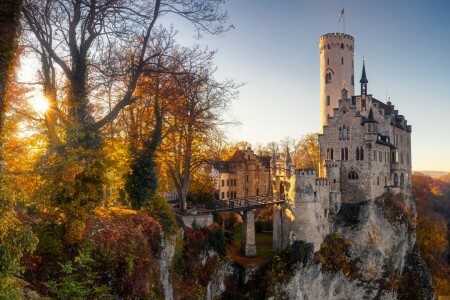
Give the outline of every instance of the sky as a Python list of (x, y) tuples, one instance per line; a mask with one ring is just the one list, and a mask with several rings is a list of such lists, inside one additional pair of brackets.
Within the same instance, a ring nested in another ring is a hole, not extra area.
[[(205, 36), (199, 40), (193, 39), (194, 29), (184, 22), (174, 20), (174, 27), (179, 31), (177, 39), (183, 45), (197, 43), (219, 50), (215, 61), (218, 68), (216, 75), (217, 79), (230, 78), (245, 84), (240, 90), (239, 99), (233, 103), (230, 116), (241, 124), (228, 129), (228, 136), (231, 141), (249, 141), (253, 146), (264, 145), (271, 141), (279, 141), (287, 136), (297, 139), (308, 133), (319, 132), (320, 116), (319, 102), (320, 98), (319, 52), (318, 45), (319, 37), (326, 33), (343, 31), (343, 24), (338, 22), (340, 10), (345, 7), (345, 32), (355, 37), (355, 81), (359, 82), (364, 56), (368, 81), (368, 92), (381, 101), (385, 101), (387, 95), (412, 127), (412, 146), (413, 170), (450, 171), (450, 94), (447, 90), (450, 86), (450, 1), (400, 0), (393, 1), (367, 0), (352, 1), (298, 0), (269, 1), (263, 0), (230, 0), (225, 5), (229, 15), (229, 22), (234, 28), (222, 36)], [(360, 87), (357, 83), (354, 90), (357, 95)]]

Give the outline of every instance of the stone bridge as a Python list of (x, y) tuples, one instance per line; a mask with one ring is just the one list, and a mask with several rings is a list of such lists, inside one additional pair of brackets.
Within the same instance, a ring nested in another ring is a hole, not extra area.
[(234, 211), (241, 215), (243, 222), (241, 247), (242, 251), (245, 256), (256, 256), (255, 231), (255, 225), (254, 221), (264, 207), (270, 205), (285, 203), (285, 194), (280, 195), (276, 194), (269, 196), (270, 195), (253, 196), (242, 198), (222, 200), (214, 201), (211, 207), (200, 206), (196, 206), (196, 214), (191, 214), (187, 213), (186, 215), (202, 215), (221, 212)]

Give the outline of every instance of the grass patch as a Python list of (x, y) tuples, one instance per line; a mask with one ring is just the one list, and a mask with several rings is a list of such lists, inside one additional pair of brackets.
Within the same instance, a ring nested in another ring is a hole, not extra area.
[(272, 258), (275, 253), (272, 250), (272, 232), (256, 232), (255, 237), (257, 252), (256, 257), (246, 257), (241, 251), (242, 227), (242, 223), (236, 225), (233, 230), (226, 233), (228, 237), (228, 241), (227, 254), (231, 260), (237, 263), (245, 268), (249, 268), (266, 263)]

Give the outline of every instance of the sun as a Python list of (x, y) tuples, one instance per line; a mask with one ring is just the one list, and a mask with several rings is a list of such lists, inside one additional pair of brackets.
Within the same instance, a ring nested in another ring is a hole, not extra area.
[(29, 102), (32, 107), (34, 111), (40, 114), (45, 114), (47, 111), (49, 107), (49, 104), (46, 98), (41, 94), (40, 94), (28, 100), (30, 101)]

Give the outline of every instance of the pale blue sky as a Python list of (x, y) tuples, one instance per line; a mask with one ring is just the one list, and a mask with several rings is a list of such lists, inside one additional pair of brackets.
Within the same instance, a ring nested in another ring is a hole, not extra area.
[[(216, 61), (218, 67), (217, 78), (227, 77), (246, 84), (240, 91), (240, 99), (233, 104), (231, 113), (242, 125), (229, 129), (229, 139), (235, 141), (245, 140), (255, 145), (280, 140), (287, 136), (298, 138), (307, 133), (319, 131), (319, 103), (320, 91), (318, 39), (320, 35), (331, 32), (343, 32), (342, 23), (338, 23), (340, 9), (345, 6), (345, 32), (355, 37), (355, 78), (359, 80), (363, 56), (365, 57), (369, 92), (384, 102), (387, 94), (400, 113), (404, 115), (413, 127), (412, 140), (413, 170), (437, 170), (450, 171), (450, 98), (448, 90), (450, 86), (450, 1), (421, 1), (409, 0), (383, 1), (375, 0), (343, 1), (319, 0), (297, 1), (229, 0), (226, 5), (229, 15), (229, 21), (235, 28), (222, 37), (206, 36), (197, 42), (219, 50)], [(193, 43), (193, 28), (184, 23), (174, 23), (175, 28), (180, 30), (177, 40), (182, 44)], [(354, 91), (358, 93), (359, 88), (357, 84)]]

